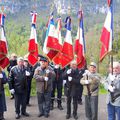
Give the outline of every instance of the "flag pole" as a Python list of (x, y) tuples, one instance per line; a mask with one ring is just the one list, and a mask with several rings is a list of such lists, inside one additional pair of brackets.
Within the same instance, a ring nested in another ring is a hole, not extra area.
[[(113, 22), (111, 28), (112, 26), (112, 50), (113, 52), (113, 45), (114, 37), (113, 30), (114, 32), (113, 27)], [(112, 74), (113, 76), (113, 53), (112, 53), (111, 58), (111, 62)], [(113, 21), (113, 0), (109, 1), (112, 3), (108, 4), (110, 8), (110, 5), (112, 5), (112, 23)]]

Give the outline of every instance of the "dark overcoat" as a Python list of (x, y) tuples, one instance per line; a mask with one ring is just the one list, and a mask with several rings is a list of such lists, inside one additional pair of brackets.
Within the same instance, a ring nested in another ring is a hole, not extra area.
[(6, 107), (5, 93), (4, 90), (4, 85), (7, 81), (7, 78), (5, 72), (2, 72), (3, 76), (3, 78), (0, 78), (0, 112), (3, 112), (7, 110)]
[[(67, 74), (67, 69), (63, 74), (63, 79), (66, 80), (66, 83), (64, 87), (64, 92), (66, 96), (72, 96), (70, 97), (77, 96), (78, 96), (79, 90), (79, 83), (80, 79), (79, 70), (77, 69), (74, 70), (73, 69), (70, 75)], [(72, 77), (72, 81), (68, 81), (68, 76), (71, 76)]]

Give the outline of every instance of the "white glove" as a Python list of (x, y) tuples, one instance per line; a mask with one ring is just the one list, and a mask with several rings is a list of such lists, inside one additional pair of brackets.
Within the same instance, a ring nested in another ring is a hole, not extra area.
[(68, 81), (72, 81), (72, 77), (68, 76)]
[(1, 72), (0, 74), (0, 78), (3, 78), (3, 74)]
[(67, 72), (67, 74), (70, 74), (72, 70), (73, 69), (68, 69)]
[(58, 69), (59, 67), (59, 65), (55, 65), (55, 68)]
[(110, 74), (109, 76), (111, 81), (114, 81), (115, 79), (115, 75)]
[(26, 71), (26, 76), (30, 76), (30, 72)]
[(46, 74), (49, 74), (50, 72), (50, 70), (48, 68), (46, 71)]
[(48, 80), (48, 77), (44, 77), (44, 79), (47, 83)]
[(88, 82), (90, 81), (86, 80), (84, 81), (86, 85), (90, 83)]
[(63, 80), (63, 86), (66, 84), (66, 80)]
[(14, 94), (15, 92), (14, 88), (13, 90), (12, 88), (10, 91), (11, 94)]
[(110, 92), (114, 92), (115, 87), (110, 85), (109, 84), (108, 89)]
[(89, 70), (85, 70), (84, 74), (82, 75), (84, 76), (88, 75), (88, 77), (91, 73), (90, 74)]

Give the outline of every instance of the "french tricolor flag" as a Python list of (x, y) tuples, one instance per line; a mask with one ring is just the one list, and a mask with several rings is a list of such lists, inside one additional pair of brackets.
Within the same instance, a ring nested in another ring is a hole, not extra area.
[(0, 13), (0, 26), (4, 26), (4, 22), (5, 16), (3, 13)]
[(7, 57), (8, 50), (7, 41), (5, 35), (4, 27), (2, 25), (1, 29), (1, 33), (0, 46), (0, 65), (3, 69), (9, 65), (9, 59)]
[[(31, 28), (31, 32), (29, 41), (29, 45), (28, 49), (29, 53), (28, 58), (29, 63), (33, 66), (37, 63), (38, 59), (38, 48), (37, 37), (36, 28), (35, 24), (32, 24)], [(33, 16), (32, 15), (32, 17), (33, 17)]]
[(77, 36), (75, 42), (75, 46), (74, 50), (76, 55), (76, 59), (78, 67), (79, 68), (80, 68), (84, 67), (86, 62), (85, 57), (85, 50), (86, 52), (85, 45), (84, 33), (83, 18), (83, 12), (81, 9), (78, 13), (79, 23), (77, 34)]
[(36, 24), (37, 14), (36, 12), (31, 11), (32, 19), (32, 24)]
[(61, 33), (62, 23), (61, 18), (60, 16), (57, 20), (57, 26), (55, 34), (55, 36), (58, 40), (58, 51), (57, 55), (53, 58), (53, 62), (56, 64), (61, 64), (61, 59), (60, 54), (62, 50), (62, 40)]
[(70, 16), (68, 16), (65, 21), (66, 24), (65, 25), (66, 31), (67, 29), (65, 39), (62, 50), (61, 55), (62, 53), (61, 60), (62, 58), (61, 63), (62, 68), (63, 68), (69, 64), (74, 58), (73, 51), (72, 41), (71, 30), (71, 20)]
[(53, 18), (53, 14), (52, 12), (51, 16), (48, 27), (49, 31), (48, 34), (46, 47), (49, 49), (49, 53), (47, 55), (50, 59), (51, 60), (55, 57), (58, 52), (59, 46), (58, 42), (58, 38), (55, 36), (56, 32), (56, 30)]
[(112, 6), (113, 8), (112, 0), (111, 1), (109, 7), (109, 8), (106, 19), (104, 25), (101, 36), (100, 40), (102, 44), (100, 54), (100, 62), (103, 60), (106, 55), (112, 51), (113, 37), (113, 13)]
[(51, 60), (55, 57), (58, 52), (59, 48), (58, 41), (58, 37), (57, 39), (55, 35), (56, 33), (56, 29), (54, 23), (53, 16), (53, 12), (50, 16), (49, 20), (47, 24), (47, 28), (46, 35), (43, 48), (44, 55), (45, 53), (50, 60)]

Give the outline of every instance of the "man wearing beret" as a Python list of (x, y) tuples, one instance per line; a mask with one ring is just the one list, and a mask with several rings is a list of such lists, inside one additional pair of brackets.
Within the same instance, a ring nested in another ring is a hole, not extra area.
[(37, 97), (38, 101), (39, 113), (38, 117), (39, 117), (43, 116), (47, 118), (48, 116), (49, 118), (50, 108), (51, 95), (52, 87), (52, 81), (54, 80), (55, 76), (55, 74), (51, 67), (49, 66), (49, 62), (47, 58), (43, 57), (45, 58), (41, 58), (40, 62), (40, 66), (36, 68), (34, 73), (34, 77), (36, 80)]
[(96, 70), (97, 66), (95, 62), (91, 62), (87, 71), (86, 69), (84, 75), (83, 73), (83, 77), (80, 81), (80, 82), (83, 86), (84, 87), (83, 89), (83, 93), (85, 97), (85, 112), (87, 120), (97, 120), (98, 118), (98, 98), (99, 86), (101, 78), (97, 73)]

